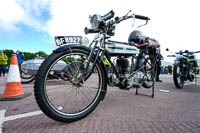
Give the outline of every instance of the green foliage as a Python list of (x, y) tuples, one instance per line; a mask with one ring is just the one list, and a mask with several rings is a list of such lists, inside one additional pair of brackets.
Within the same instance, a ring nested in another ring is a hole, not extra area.
[(66, 57), (68, 58), (63, 58), (62, 60), (67, 63), (75, 61), (75, 58), (71, 57)]
[(34, 59), (36, 54), (27, 52), (24, 52), (24, 58), (25, 56), (24, 61), (32, 59)]
[(75, 60), (80, 61), (81, 61), (81, 58), (79, 58)]
[(36, 55), (37, 54), (42, 57), (47, 58), (48, 56), (45, 52), (41, 51), (38, 52), (34, 54)]
[(75, 61), (81, 61), (81, 59), (80, 58), (68, 57), (67, 58), (63, 58), (62, 60), (67, 63), (69, 63)]

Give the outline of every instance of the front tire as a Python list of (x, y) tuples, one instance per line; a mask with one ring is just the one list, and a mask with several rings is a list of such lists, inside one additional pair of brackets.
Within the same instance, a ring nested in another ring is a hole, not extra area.
[(173, 78), (175, 86), (179, 89), (183, 88), (184, 84), (184, 81), (183, 76), (181, 71), (181, 67), (179, 65), (175, 65), (177, 66), (174, 66)]
[[(87, 80), (82, 83), (79, 83), (79, 78), (82, 72), (85, 71), (83, 66), (86, 64), (87, 60), (81, 61), (84, 57), (85, 60), (89, 56), (89, 52), (85, 50), (79, 49), (73, 49), (62, 52), (51, 54), (42, 64), (37, 74), (35, 83), (34, 88), (35, 96), (37, 103), (42, 111), (49, 117), (57, 121), (64, 122), (71, 122), (79, 120), (85, 117), (89, 114), (96, 108), (99, 103), (104, 92), (106, 87), (105, 74), (103, 67), (99, 62), (96, 63), (95, 68), (97, 70), (97, 74), (93, 72)], [(70, 77), (71, 77), (69, 81), (65, 81), (61, 79), (48, 79), (48, 75), (52, 73), (55, 69), (59, 69)], [(60, 62), (65, 60), (64, 68), (62, 65), (60, 66), (62, 69), (55, 67)], [(92, 65), (93, 61), (92, 59), (90, 65)]]

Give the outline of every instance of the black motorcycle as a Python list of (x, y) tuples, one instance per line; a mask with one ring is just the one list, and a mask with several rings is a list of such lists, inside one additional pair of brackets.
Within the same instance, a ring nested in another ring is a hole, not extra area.
[[(63, 122), (70, 122), (78, 120), (85, 117), (92, 112), (105, 97), (107, 90), (107, 84), (121, 89), (128, 90), (133, 87), (140, 88), (138, 87), (150, 88), (154, 86), (155, 75), (156, 73), (155, 67), (156, 55), (156, 47), (143, 44), (138, 48), (134, 46), (130, 45), (130, 43), (114, 41), (110, 40), (111, 37), (115, 35), (115, 26), (125, 20), (131, 18), (145, 20), (147, 25), (148, 20), (151, 20), (147, 17), (128, 13), (128, 14), (122, 17), (116, 17), (113, 20), (114, 12), (110, 11), (109, 13), (103, 16), (96, 14), (90, 17), (91, 29), (85, 28), (85, 34), (97, 33), (92, 42), (88, 46), (88, 39), (81, 36), (55, 36), (56, 45), (60, 47), (54, 51), (41, 65), (37, 74), (34, 87), (35, 97), (40, 109), (49, 117), (55, 120)], [(66, 62), (66, 65), (60, 67), (59, 71), (65, 74), (68, 80), (49, 79), (47, 75), (52, 75), (54, 71), (53, 68), (60, 60)], [(153, 39), (148, 38), (149, 44), (153, 44), (157, 42)], [(104, 60), (106, 58), (108, 63), (104, 65)]]
[[(179, 89), (183, 88), (184, 84), (184, 82), (188, 80), (192, 82), (193, 82), (195, 78), (198, 73), (198, 66), (196, 58), (194, 54), (196, 53), (200, 53), (200, 51), (194, 52), (190, 52), (187, 50), (183, 51), (177, 52), (175, 54), (169, 55), (167, 56), (170, 57), (176, 57), (174, 64), (173, 74), (173, 78), (175, 86)], [(165, 49), (168, 51), (169, 51), (169, 49)]]

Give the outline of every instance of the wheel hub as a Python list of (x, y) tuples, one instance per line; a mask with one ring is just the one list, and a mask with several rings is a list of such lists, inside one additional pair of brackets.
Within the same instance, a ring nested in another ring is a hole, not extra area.
[(82, 80), (82, 75), (81, 72), (78, 76), (72, 79), (72, 84), (78, 87), (81, 87), (83, 83)]

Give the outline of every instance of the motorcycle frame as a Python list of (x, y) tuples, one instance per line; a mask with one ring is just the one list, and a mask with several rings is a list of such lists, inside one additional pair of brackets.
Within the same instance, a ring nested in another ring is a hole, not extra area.
[[(105, 49), (105, 45), (107, 44), (109, 44), (105, 41), (111, 37), (107, 37), (104, 33), (102, 37), (100, 33), (99, 34), (95, 36), (94, 40), (90, 43), (89, 48), (91, 49), (90, 53), (88, 57), (88, 61), (85, 68), (87, 70), (89, 67), (89, 63), (90, 65), (92, 55), (95, 55), (95, 57), (93, 65), (91, 70), (89, 74), (87, 75), (91, 75), (94, 69), (95, 65), (99, 60), (103, 62), (103, 61), (104, 55), (107, 58), (116, 75), (119, 80), (120, 76), (116, 68), (111, 60), (111, 57), (113, 57), (109, 55), (107, 50)], [(154, 86), (155, 82), (153, 79), (152, 94), (150, 95), (142, 94), (138, 92), (138, 88), (140, 87), (136, 87), (136, 95), (140, 95), (149, 96), (153, 98), (154, 96)], [(143, 67), (136, 69), (138, 70), (132, 71), (132, 73), (127, 77), (130, 78), (137, 72), (143, 68), (145, 67), (143, 65)], [(156, 73), (154, 72), (158, 70), (155, 70), (156, 63), (156, 61), (153, 66), (153, 73)], [(97, 46), (98, 42), (100, 45), (101, 46)], [(89, 76), (85, 78), (86, 81)], [(107, 75), (107, 71), (105, 68), (106, 72), (106, 76)], [(92, 46), (94, 42), (94, 46), (92, 48)], [(158, 57), (154, 58), (157, 59), (157, 58)], [(103, 63), (104, 65), (105, 67), (105, 64)], [(143, 58), (145, 59), (144, 56)], [(85, 75), (87, 74), (82, 74)]]

